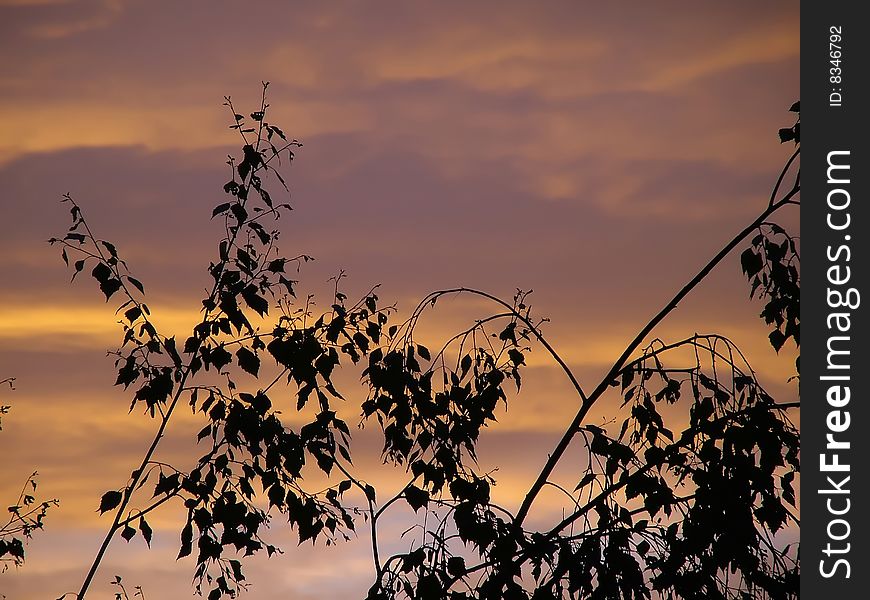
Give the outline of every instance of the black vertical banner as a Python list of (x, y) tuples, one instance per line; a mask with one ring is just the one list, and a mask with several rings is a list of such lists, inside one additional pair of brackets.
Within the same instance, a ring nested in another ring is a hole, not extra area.
[(870, 260), (867, 241), (870, 236), (870, 164), (867, 121), (870, 105), (867, 82), (870, 26), (864, 17), (866, 6), (859, 2), (814, 1), (801, 3), (801, 236), (802, 286), (801, 430), (802, 434), (801, 527), (801, 596), (806, 599), (828, 598), (845, 599), (870, 598), (870, 530), (867, 519), (870, 506), (870, 393), (863, 377), (870, 369), (867, 358)]

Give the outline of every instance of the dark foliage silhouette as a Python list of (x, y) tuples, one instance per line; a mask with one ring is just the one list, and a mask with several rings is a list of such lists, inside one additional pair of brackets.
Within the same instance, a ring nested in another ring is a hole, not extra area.
[[(352, 302), (342, 293), (338, 276), (331, 308), (318, 313), (311, 297), (298, 301), (290, 274), (311, 257), (281, 255), (277, 222), (291, 207), (272, 198), (266, 186), (276, 182), (289, 191), (276, 167), (301, 145), (269, 122), (265, 83), (260, 108), (245, 118), (225, 99), (243, 144), (241, 156), (228, 161), (231, 177), (224, 187), (228, 200), (215, 207), (211, 217), (224, 220), (224, 235), (208, 271), (213, 281), (194, 331), (176, 338), (158, 330), (151, 320), (142, 283), (132, 275), (115, 245), (94, 236), (79, 205), (67, 195), (73, 225), (57, 243), (75, 275), (88, 269), (108, 301), (117, 298), (124, 321), (116, 384), (132, 391), (131, 411), (140, 409), (158, 424), (154, 439), (126, 483), (103, 494), (98, 510), (112, 514), (112, 523), (76, 597), (83, 599), (113, 538), (152, 540), (148, 514), (170, 500), (184, 504), (188, 516), (180, 534), (180, 556), (196, 555), (195, 586), (213, 599), (235, 595), (246, 586), (242, 562), (246, 555), (281, 552), (264, 537), (278, 514), (294, 528), (300, 542), (348, 540), (361, 520), (371, 535), (374, 582), (359, 595), (382, 600), (397, 598), (796, 598), (799, 569), (796, 547), (784, 546), (777, 534), (798, 524), (794, 487), (799, 469), (799, 434), (787, 414), (798, 402), (778, 402), (762, 387), (748, 361), (730, 339), (711, 333), (668, 342), (654, 337), (657, 325), (732, 251), (743, 248), (741, 263), (753, 296), (765, 302), (761, 316), (771, 328), (770, 343), (778, 352), (790, 339), (799, 347), (799, 241), (771, 220), (783, 208), (799, 204), (799, 124), (780, 131), (780, 139), (797, 145), (758, 216), (730, 240), (637, 334), (595, 387), (585, 388), (544, 335), (545, 320), (533, 314), (529, 294), (520, 290), (509, 301), (471, 288), (444, 289), (427, 294), (405, 321), (396, 321), (393, 307), (382, 307), (374, 290)], [(481, 471), (475, 456), (480, 433), (521, 388), (526, 356), (536, 346), (558, 365), (577, 393), (577, 411), (517, 510), (496, 505), (490, 497), (495, 474)], [(332, 380), (341, 363), (359, 363), (366, 388), (361, 425), (376, 423), (384, 436), (383, 459), (407, 469), (407, 485), (384, 501), (351, 462), (350, 429), (332, 407), (344, 398)], [(417, 325), (444, 296), (484, 298), (495, 310), (433, 351), (418, 340)], [(155, 452), (178, 406), (187, 403), (204, 420), (198, 439), (205, 453), (189, 467), (155, 461)], [(385, 512), (403, 501), (424, 519), (409, 530), (406, 552), (382, 557), (377, 528)], [(526, 521), (544, 487), (557, 489), (567, 500), (564, 517), (543, 529), (529, 528)], [(583, 447), (588, 458), (567, 487), (552, 475), (572, 443)], [(589, 411), (607, 398), (610, 421), (599, 426), (588, 422)], [(314, 470), (330, 477), (327, 489), (307, 489), (302, 476)], [(281, 416), (295, 411), (306, 417), (305, 426), (292, 428)], [(277, 377), (265, 376), (264, 360), (277, 366)]]
[(131, 596), (123, 582), (122, 577), (116, 575), (110, 583), (118, 589), (115, 593), (115, 600), (129, 600), (137, 598), (141, 598), (145, 600), (146, 597), (142, 586), (135, 586), (134, 589), (133, 595)]
[[(8, 517), (5, 522), (0, 522), (0, 562), (4, 571), (9, 565), (20, 566), (24, 564), (25, 558), (25, 543), (32, 538), (33, 533), (43, 528), (44, 521), (50, 508), (59, 504), (57, 499), (39, 501), (36, 496), (37, 486), (37, 472), (33, 472), (26, 480), (15, 502), (7, 507)], [(12, 390), (15, 379), (10, 377), (0, 380), (0, 387), (8, 386)], [(11, 407), (3, 404), (0, 408), (0, 430), (2, 430), (2, 416), (8, 413)]]

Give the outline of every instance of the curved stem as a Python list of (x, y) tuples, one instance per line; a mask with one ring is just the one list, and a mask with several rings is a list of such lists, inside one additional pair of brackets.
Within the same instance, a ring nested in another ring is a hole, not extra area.
[(377, 517), (380, 513), (375, 511), (374, 506), (374, 502), (370, 494), (369, 487), (352, 475), (337, 459), (335, 465), (348, 479), (354, 485), (363, 492), (363, 494), (367, 501), (369, 507), (370, 521), (370, 529), (372, 541), (372, 548), (373, 560), (377, 575), (378, 582), (383, 571), (380, 562), (376, 523)]
[(525, 315), (516, 310), (516, 308), (503, 300), (489, 293), (466, 287), (458, 287), (435, 291), (426, 296), (419, 304), (415, 311), (416, 315), (424, 305), (443, 295), (466, 293), (483, 297), (488, 299), (506, 308), (510, 313), (527, 326), (534, 335), (537, 341), (542, 345), (561, 368), (582, 400), (586, 401), (587, 397), (575, 375), (562, 358), (549, 343), (539, 330), (537, 326)]

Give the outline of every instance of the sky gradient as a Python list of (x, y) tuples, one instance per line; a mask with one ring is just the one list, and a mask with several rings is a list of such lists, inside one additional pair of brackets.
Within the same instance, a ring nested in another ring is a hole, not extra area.
[[(72, 192), (98, 236), (113, 240), (147, 290), (158, 323), (182, 337), (194, 320), (220, 230), (208, 217), (223, 195), (226, 155), (239, 149), (222, 102), (229, 94), (244, 114), (256, 109), (262, 79), (270, 81), (271, 120), (304, 144), (286, 175), (295, 211), (282, 221), (285, 252), (316, 256), (301, 272), (302, 292), (330, 293), (328, 278), (344, 268), (351, 298), (380, 283), (380, 297), (405, 315), (429, 290), (466, 285), (509, 298), (517, 287), (531, 290), (535, 312), (552, 320), (544, 332), (582, 379), (594, 385), (639, 328), (726, 242), (761, 210), (790, 147), (779, 145), (775, 131), (794, 122), (787, 109), (799, 94), (797, 2), (582, 2), (259, 3), (24, 0), (0, 0), (0, 169), (0, 377), (16, 377), (15, 391), (0, 390), (0, 403), (14, 405), (0, 434), (0, 499), (12, 498), (31, 470), (40, 470), (40, 493), (61, 500), (29, 547), (27, 565), (0, 574), (0, 592), (10, 600), (54, 598), (77, 587), (110, 520), (95, 513), (100, 494), (121, 484), (141, 455), (156, 424), (138, 413), (128, 415), (129, 397), (115, 387), (110, 350), (121, 338), (113, 311), (89, 280), (69, 286), (69, 274), (47, 238), (64, 233), (69, 216), (59, 197)], [(577, 407), (569, 385), (540, 352), (532, 354), (525, 390), (484, 436), (482, 462), (500, 466), (498, 499), (515, 508)], [(729, 258), (656, 332), (666, 340), (709, 331), (726, 334), (741, 346), (771, 392), (791, 395), (792, 357), (771, 350), (735, 255)], [(273, 532), (287, 554), (251, 563), (249, 600), (362, 597), (372, 575), (365, 536), (336, 549), (297, 547), (285, 528)], [(190, 598), (191, 560), (176, 562), (179, 510), (169, 508), (151, 520), (156, 540), (150, 552), (140, 540), (114, 543), (89, 597), (111, 598), (113, 574), (145, 587), (148, 598)], [(436, 338), (456, 331), (487, 310), (474, 300), (444, 301), (422, 326)], [(380, 466), (378, 432), (372, 426), (355, 436), (355, 463), (387, 488), (400, 486), (402, 474)], [(163, 447), (163, 459), (184, 462), (197, 421), (184, 414)], [(347, 422), (356, 424), (361, 391), (351, 369), (345, 377)], [(384, 540), (406, 529), (408, 515), (399, 511)], [(544, 496), (541, 523), (559, 505)]]

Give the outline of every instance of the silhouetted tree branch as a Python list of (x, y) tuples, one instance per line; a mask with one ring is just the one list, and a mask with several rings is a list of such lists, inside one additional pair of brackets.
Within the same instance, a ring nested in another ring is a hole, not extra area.
[[(114, 244), (95, 237), (76, 202), (66, 195), (73, 222), (64, 238), (53, 240), (76, 275), (88, 267), (107, 300), (120, 297), (124, 336), (116, 355), (117, 385), (135, 388), (130, 411), (138, 407), (157, 422), (154, 437), (125, 485), (103, 494), (99, 511), (113, 513), (112, 521), (76, 597), (83, 600), (113, 539), (141, 536), (150, 546), (152, 531), (145, 517), (172, 500), (182, 503), (188, 515), (180, 534), (180, 558), (195, 553), (197, 591), (207, 585), (210, 600), (234, 596), (246, 586), (241, 559), (264, 550), (270, 555), (281, 551), (263, 538), (275, 512), (284, 515), (302, 541), (349, 539), (360, 516), (368, 522), (375, 579), (367, 597), (374, 599), (708, 598), (792, 598), (797, 596), (798, 557), (776, 537), (788, 526), (799, 526), (793, 485), (799, 471), (799, 434), (787, 414), (800, 403), (774, 401), (734, 342), (720, 335), (690, 335), (676, 342), (648, 341), (662, 321), (734, 250), (746, 245), (740, 260), (753, 296), (766, 301), (761, 316), (771, 328), (770, 343), (778, 352), (790, 338), (799, 347), (799, 241), (770, 219), (799, 200), (799, 122), (779, 135), (798, 146), (778, 176), (767, 206), (712, 257), (635, 335), (590, 393), (542, 332), (547, 321), (532, 314), (528, 292), (518, 290), (511, 300), (465, 286), (428, 293), (404, 322), (390, 324), (393, 307), (380, 308), (374, 287), (352, 305), (340, 288), (343, 272), (334, 278), (333, 305), (316, 313), (311, 295), (299, 302), (286, 269), (310, 261), (309, 255), (282, 256), (277, 221), (291, 207), (275, 203), (265, 184), (273, 177), (290, 190), (272, 163), (301, 145), (267, 120), (266, 83), (259, 108), (247, 119), (225, 100), (243, 144), (241, 158), (229, 158), (231, 178), (223, 187), (229, 199), (215, 207), (211, 217), (223, 219), (223, 237), (208, 271), (214, 282), (202, 302), (202, 318), (182, 343), (158, 330), (151, 320), (142, 283), (131, 274)], [(526, 355), (539, 344), (577, 393), (577, 412), (516, 510), (498, 505), (489, 497), (496, 472), (480, 472), (476, 448), (482, 430), (495, 420), (498, 404), (508, 404), (510, 385), (520, 394)], [(353, 466), (348, 425), (338, 418), (332, 404), (345, 399), (331, 379), (342, 360), (365, 365), (362, 376), (369, 393), (361, 404), (362, 423), (376, 420), (384, 436), (383, 458), (408, 470), (407, 483), (381, 503), (374, 488)], [(418, 322), (441, 298), (450, 295), (483, 297), (495, 311), (452, 336), (434, 353), (416, 340)], [(182, 399), (205, 421), (197, 438), (208, 450), (190, 466), (169, 465), (155, 456)], [(403, 500), (424, 520), (409, 527), (410, 550), (382, 558), (378, 527), (384, 514)], [(528, 517), (545, 487), (567, 502), (561, 518), (543, 528), (527, 529)], [(581, 443), (588, 459), (574, 487), (553, 477), (573, 442)], [(619, 396), (604, 427), (587, 422), (592, 409), (619, 389)], [(328, 476), (328, 488), (308, 491), (302, 475), (311, 469)], [(289, 426), (281, 417), (294, 409), (308, 420), (300, 429)], [(264, 357), (273, 359), (276, 376), (261, 369)], [(143, 498), (149, 480), (154, 494)], [(127, 595), (118, 577), (119, 597)]]
[[(25, 563), (25, 544), (37, 530), (41, 530), (49, 509), (59, 505), (59, 501), (55, 499), (40, 501), (36, 498), (38, 472), (34, 471), (26, 480), (17, 498), (13, 504), (7, 506), (8, 518), (5, 523), (0, 522), (0, 563), (5, 571), (10, 564), (19, 567)], [(0, 378), (0, 388), (8, 385), (10, 389), (14, 389), (15, 377)], [(2, 431), (2, 417), (9, 412), (11, 406), (3, 404), (0, 408), (0, 431)]]

